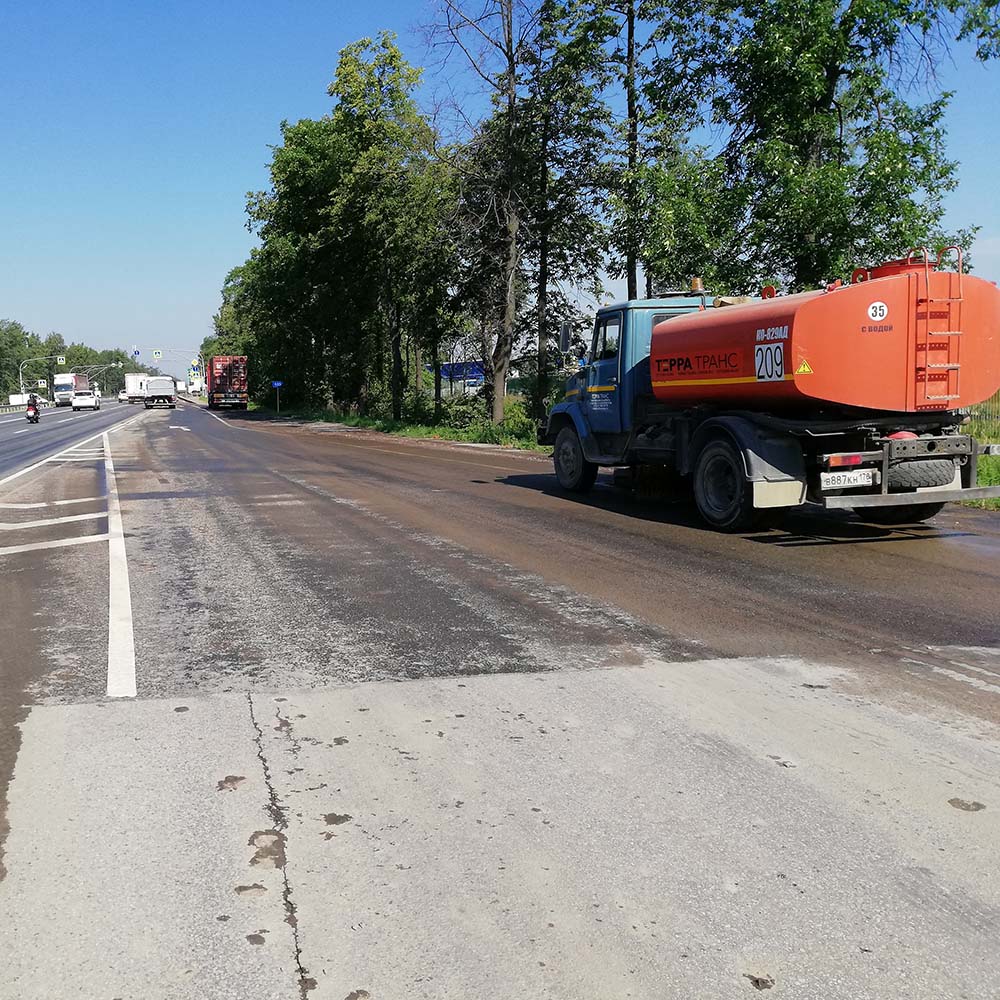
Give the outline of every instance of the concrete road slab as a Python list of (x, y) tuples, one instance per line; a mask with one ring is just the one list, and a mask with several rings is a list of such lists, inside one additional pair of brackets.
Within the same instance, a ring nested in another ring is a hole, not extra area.
[[(929, 749), (930, 725), (859, 702), (842, 672), (792, 661), (722, 661), (651, 665), (558, 675), (532, 674), (363, 685), (336, 692), (274, 696), (265, 744), (288, 823), (288, 876), (294, 891), (303, 966), (318, 983), (314, 998), (375, 997), (744, 997), (769, 987), (776, 997), (954, 998), (980, 995), (983, 983), (1000, 981), (1000, 958), (991, 944), (1000, 928), (1000, 889), (990, 859), (1000, 838), (1000, 772), (996, 747), (973, 732), (951, 732)], [(975, 812), (950, 802), (989, 803)]]
[(7, 877), (0, 887), (0, 996), (6, 1000), (50, 1000), (68, 997), (182, 1000), (269, 1000), (298, 994), (294, 928), (288, 922), (283, 871), (267, 849), (275, 823), (246, 695), (212, 700), (124, 702), (34, 708), (22, 726), (23, 741), (9, 795), (11, 830), (7, 845)]

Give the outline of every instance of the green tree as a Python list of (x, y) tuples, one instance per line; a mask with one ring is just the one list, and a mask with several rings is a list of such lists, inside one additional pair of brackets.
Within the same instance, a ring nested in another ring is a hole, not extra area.
[[(713, 125), (724, 130), (725, 197), (713, 200), (713, 210), (731, 210), (729, 260), (716, 256), (715, 269), (744, 291), (761, 279), (777, 278), (791, 288), (812, 287), (832, 277), (847, 275), (855, 263), (891, 257), (910, 246), (955, 241), (958, 235), (942, 233), (943, 196), (957, 185), (957, 165), (946, 156), (943, 117), (950, 95), (933, 92), (933, 69), (952, 39), (974, 38), (980, 59), (997, 54), (996, 4), (947, 0), (746, 0), (685, 0), (668, 8), (656, 38), (668, 51), (656, 66), (656, 87), (668, 106), (676, 107), (678, 93), (687, 95), (689, 115), (704, 109)], [(928, 99), (914, 102), (901, 96), (904, 82), (924, 87)]]
[(524, 132), (526, 229), (525, 254), (529, 285), (534, 291), (535, 347), (533, 408), (536, 419), (544, 417), (555, 330), (573, 308), (562, 284), (595, 288), (606, 254), (606, 231), (603, 223), (605, 178), (599, 154), (612, 119), (599, 93), (606, 79), (603, 44), (611, 22), (581, 0), (543, 0), (539, 7), (538, 27), (523, 56), (525, 78)]

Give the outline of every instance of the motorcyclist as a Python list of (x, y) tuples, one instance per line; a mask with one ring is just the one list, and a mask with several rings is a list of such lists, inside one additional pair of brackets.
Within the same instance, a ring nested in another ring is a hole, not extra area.
[(27, 406), (27, 411), (29, 414), (33, 408), (34, 410), (36, 419), (40, 413), (40, 403), (39, 398), (36, 393), (33, 392), (28, 395)]

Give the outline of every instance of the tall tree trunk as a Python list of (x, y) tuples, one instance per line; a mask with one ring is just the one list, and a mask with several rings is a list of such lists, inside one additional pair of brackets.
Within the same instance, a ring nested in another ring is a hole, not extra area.
[(537, 304), (537, 378), (535, 408), (535, 417), (540, 420), (545, 417), (545, 402), (548, 389), (548, 376), (547, 367), (548, 349), (547, 313), (548, 255), (548, 219), (543, 221), (539, 241), (539, 258), (536, 300)]
[(440, 353), (440, 344), (436, 341), (433, 347), (434, 383), (434, 418), (435, 422), (440, 422), (443, 408), (442, 401), (442, 377)]
[(492, 410), (492, 423), (499, 423), (503, 420), (507, 378), (510, 368), (516, 317), (516, 277), (519, 260), (519, 249), (518, 240), (520, 220), (518, 211), (510, 197), (505, 208), (507, 253), (504, 269), (505, 297), (502, 327), (493, 351), (494, 391)]
[(420, 407), (420, 401), (423, 395), (422, 388), (422, 368), (421, 351), (419, 341), (414, 340), (414, 398), (415, 406)]
[(504, 73), (504, 87), (506, 102), (505, 138), (506, 142), (505, 187), (502, 210), (505, 227), (506, 257), (503, 268), (504, 300), (502, 323), (492, 355), (493, 380), (492, 421), (499, 424), (503, 420), (507, 378), (510, 367), (516, 318), (516, 278), (520, 256), (519, 239), (520, 217), (516, 202), (516, 176), (517, 54), (514, 33), (513, 8), (514, 0), (501, 0), (503, 43), (506, 65)]
[(402, 418), (402, 400), (404, 377), (404, 370), (402, 352), (402, 338), (401, 307), (397, 302), (391, 309), (391, 337), (392, 363), (391, 386), (392, 410), (392, 418), (399, 422)]
[(632, 300), (638, 298), (637, 261), (637, 247), (638, 205), (636, 172), (638, 164), (638, 139), (635, 30), (636, 0), (629, 0), (626, 11), (627, 43), (626, 63), (627, 137), (627, 160), (628, 170), (627, 193), (626, 271), (627, 285), (627, 299)]

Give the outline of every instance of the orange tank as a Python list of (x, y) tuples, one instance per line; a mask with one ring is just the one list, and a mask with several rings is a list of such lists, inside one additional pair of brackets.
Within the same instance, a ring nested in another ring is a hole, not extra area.
[(1000, 390), (1000, 289), (993, 283), (964, 273), (939, 270), (941, 256), (935, 262), (925, 253), (855, 273), (851, 285), (834, 285), (825, 290), (762, 299), (749, 304), (712, 307), (661, 322), (653, 331), (650, 355), (651, 379), (655, 396), (663, 402), (685, 406), (700, 403), (759, 409), (803, 409), (822, 405), (909, 412), (959, 409), (981, 402)]

